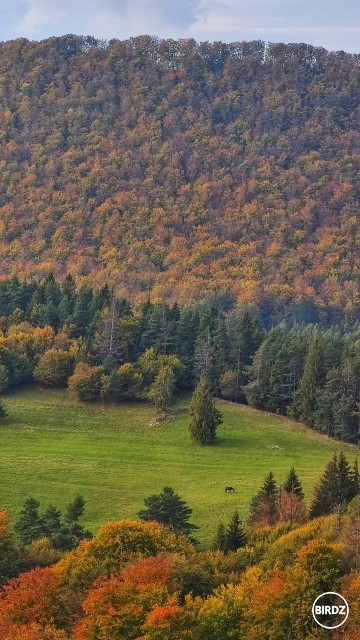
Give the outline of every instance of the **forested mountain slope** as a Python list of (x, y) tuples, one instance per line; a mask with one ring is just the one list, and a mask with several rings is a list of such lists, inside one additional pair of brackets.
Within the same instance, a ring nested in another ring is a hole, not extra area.
[(336, 306), (357, 307), (359, 298), (359, 168), (360, 164), (359, 95), (360, 55), (333, 53), (306, 45), (266, 45), (261, 41), (226, 45), (221, 43), (197, 45), (193, 40), (163, 41), (145, 36), (122, 42), (115, 40), (105, 44), (89, 37), (66, 36), (37, 43), (23, 39), (0, 44), (0, 275), (44, 275), (51, 271), (61, 276), (70, 271), (75, 276), (116, 285), (118, 293), (140, 301), (149, 295), (186, 304), (206, 297), (219, 295), (234, 301), (255, 301), (265, 295), (279, 299), (308, 297)]

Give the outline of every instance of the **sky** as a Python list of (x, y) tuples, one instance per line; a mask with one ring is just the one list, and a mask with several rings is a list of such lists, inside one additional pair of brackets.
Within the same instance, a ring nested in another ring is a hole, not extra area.
[(360, 0), (279, 0), (0, 0), (0, 42), (21, 37), (36, 40), (67, 34), (90, 35), (103, 39), (125, 39), (129, 37), (146, 34), (166, 38), (194, 38), (199, 41), (221, 40), (225, 42), (260, 39), (271, 42), (303, 42), (333, 50), (341, 50), (360, 54)]

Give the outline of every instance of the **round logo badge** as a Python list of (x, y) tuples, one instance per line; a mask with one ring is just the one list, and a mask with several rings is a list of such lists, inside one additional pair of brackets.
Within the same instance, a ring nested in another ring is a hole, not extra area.
[(325, 592), (316, 598), (312, 607), (312, 614), (316, 623), (323, 628), (333, 630), (343, 625), (347, 619), (349, 614), (349, 606), (345, 598), (341, 595), (335, 592)]

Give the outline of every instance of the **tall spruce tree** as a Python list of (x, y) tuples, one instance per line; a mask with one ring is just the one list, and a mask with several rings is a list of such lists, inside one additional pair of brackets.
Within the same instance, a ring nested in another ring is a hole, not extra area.
[(240, 548), (246, 546), (246, 537), (245, 532), (239, 517), (238, 511), (235, 511), (227, 527), (225, 532), (225, 536), (226, 552), (236, 552)]
[(216, 429), (222, 422), (222, 417), (220, 412), (216, 409), (214, 401), (206, 376), (202, 375), (200, 379), (199, 383), (194, 391), (190, 405), (190, 412), (191, 420), (189, 428), (191, 437), (194, 442), (201, 444), (212, 444), (216, 438)]
[(315, 488), (314, 496), (310, 511), (310, 519), (331, 513), (338, 509), (344, 510), (346, 506), (352, 499), (355, 495), (356, 488), (354, 480), (354, 472), (351, 468), (343, 452), (341, 452), (338, 457), (336, 453), (326, 467), (322, 476), (318, 484)]
[(222, 551), (224, 553), (235, 552), (240, 548), (245, 546), (247, 541), (244, 529), (239, 516), (238, 511), (235, 511), (226, 528), (222, 521), (218, 525), (213, 545), (213, 549)]
[(269, 472), (264, 481), (263, 485), (257, 494), (253, 498), (250, 503), (249, 525), (260, 524), (272, 525), (278, 520), (279, 500), (279, 493), (273, 473)]
[(292, 493), (298, 496), (302, 499), (304, 498), (304, 494), (301, 482), (293, 466), (289, 472), (283, 487), (284, 490), (289, 493)]
[(314, 416), (317, 406), (317, 393), (320, 386), (324, 381), (326, 373), (324, 370), (324, 357), (323, 338), (317, 333), (311, 342), (305, 362), (303, 374), (299, 386), (297, 397), (297, 403), (300, 419), (308, 425), (314, 425)]
[(226, 541), (226, 531), (225, 526), (223, 522), (220, 522), (217, 527), (215, 538), (213, 544), (213, 549), (216, 550), (223, 551), (221, 552), (226, 553), (227, 546)]
[(33, 498), (27, 498), (20, 513), (19, 518), (15, 524), (14, 529), (19, 538), (24, 545), (28, 545), (35, 540), (45, 535), (43, 520), (38, 511), (40, 504), (38, 501)]

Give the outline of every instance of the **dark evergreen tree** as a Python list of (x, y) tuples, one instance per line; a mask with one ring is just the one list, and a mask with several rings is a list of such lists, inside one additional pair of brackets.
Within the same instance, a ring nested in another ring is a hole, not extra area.
[(42, 519), (44, 535), (51, 540), (55, 536), (59, 534), (61, 527), (61, 513), (54, 505), (49, 505), (46, 510), (42, 516)]
[[(66, 507), (64, 520), (58, 532), (54, 531), (51, 537), (51, 542), (56, 549), (64, 551), (73, 549), (77, 547), (80, 541), (90, 539), (93, 537), (91, 532), (85, 529), (78, 521), (84, 515), (85, 507), (85, 501), (82, 496), (78, 495)], [(54, 513), (54, 520), (56, 517)]]
[(65, 521), (70, 527), (74, 525), (84, 514), (85, 508), (85, 501), (83, 497), (78, 495), (67, 505), (65, 513)]
[(76, 300), (72, 317), (71, 322), (75, 325), (76, 329), (76, 333), (78, 336), (87, 334), (91, 320), (90, 307), (92, 301), (93, 295), (91, 288), (87, 285), (82, 285), (77, 293)]
[(43, 520), (38, 511), (40, 504), (38, 501), (32, 498), (27, 498), (25, 502), (19, 517), (14, 526), (15, 531), (22, 543), (22, 544), (27, 545), (45, 535)]
[(223, 522), (220, 522), (217, 527), (216, 533), (213, 545), (213, 550), (218, 550), (224, 553), (226, 553), (227, 549), (226, 538), (226, 533), (225, 526)]
[(348, 504), (355, 495), (356, 488), (354, 482), (354, 474), (345, 456), (342, 451), (338, 457), (336, 453), (326, 467), (322, 476), (318, 484), (315, 488), (313, 501), (310, 510), (310, 518), (316, 517), (329, 514), (338, 509), (344, 510)]
[(142, 509), (138, 514), (141, 521), (155, 521), (167, 526), (176, 532), (183, 533), (188, 536), (199, 527), (189, 522), (192, 511), (174, 490), (170, 487), (164, 487), (163, 491), (157, 495), (152, 495), (143, 501), (147, 509)]
[(206, 376), (202, 376), (193, 394), (190, 405), (190, 414), (191, 420), (189, 428), (191, 437), (194, 442), (201, 444), (212, 444), (216, 438), (216, 429), (222, 422), (222, 418), (221, 414), (216, 408)]
[(279, 493), (273, 473), (271, 471), (265, 478), (264, 483), (260, 490), (253, 498), (250, 503), (249, 525), (260, 524), (272, 525), (278, 520), (278, 509), (279, 505), (278, 501), (279, 497)]
[(283, 486), (284, 490), (289, 493), (292, 493), (298, 496), (302, 499), (304, 498), (304, 494), (301, 482), (293, 466), (289, 472), (285, 482)]
[(245, 532), (240, 520), (239, 516), (238, 511), (235, 511), (226, 529), (225, 534), (225, 552), (236, 552), (240, 548), (246, 546), (246, 537)]

